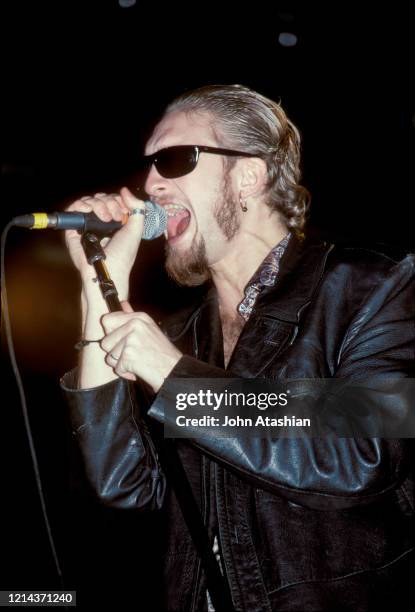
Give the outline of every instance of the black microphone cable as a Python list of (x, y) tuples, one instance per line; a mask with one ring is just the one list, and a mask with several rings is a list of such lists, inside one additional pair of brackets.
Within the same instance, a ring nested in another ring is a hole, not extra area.
[(21, 376), (18, 368), (15, 353), (9, 314), (7, 293), (5, 271), (5, 246), (8, 232), (15, 222), (11, 221), (7, 225), (2, 232), (0, 261), (1, 271), (1, 292), (2, 308), (7, 346), (9, 351), (12, 368), (18, 388), (26, 432), (28, 440), (38, 494), (40, 502), (43, 518), (54, 563), (62, 590), (66, 590), (53, 536), (47, 511), (36, 451), (31, 431), (26, 398)]

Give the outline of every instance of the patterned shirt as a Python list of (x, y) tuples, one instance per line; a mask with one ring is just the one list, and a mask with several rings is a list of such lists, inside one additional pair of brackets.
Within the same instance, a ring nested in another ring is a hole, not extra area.
[(238, 313), (247, 321), (250, 316), (259, 294), (264, 287), (275, 285), (279, 269), (280, 261), (290, 239), (291, 233), (288, 233), (270, 252), (248, 284), (245, 290), (245, 296), (238, 306)]

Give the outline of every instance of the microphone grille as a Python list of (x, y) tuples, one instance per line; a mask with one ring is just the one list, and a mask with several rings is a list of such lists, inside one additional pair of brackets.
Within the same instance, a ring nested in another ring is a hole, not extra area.
[(162, 235), (167, 228), (167, 214), (164, 208), (150, 201), (145, 201), (146, 211), (142, 238), (146, 240), (151, 240), (157, 238)]

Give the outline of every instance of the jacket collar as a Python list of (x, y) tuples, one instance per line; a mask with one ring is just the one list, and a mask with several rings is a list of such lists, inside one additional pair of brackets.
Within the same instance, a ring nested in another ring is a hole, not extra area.
[(301, 312), (310, 301), (316, 289), (324, 271), (328, 255), (335, 246), (323, 241), (316, 241), (310, 237), (301, 241), (293, 235), (281, 259), (279, 273), (275, 285), (264, 289), (260, 294), (251, 316), (255, 314), (267, 313), (266, 314), (287, 322), (298, 323)]
[[(323, 241), (316, 241), (311, 238), (306, 238), (302, 241), (292, 235), (288, 245), (281, 259), (277, 280), (274, 286), (264, 288), (258, 298), (250, 318), (264, 314), (290, 323), (297, 324), (302, 311), (310, 301), (313, 294), (324, 271), (328, 255), (335, 246)], [(208, 284), (206, 288), (206, 292), (201, 304), (190, 306), (175, 315), (165, 326), (168, 335), (173, 342), (179, 339), (189, 328), (192, 323), (203, 311), (203, 318), (208, 317), (212, 310), (217, 310), (217, 292), (213, 284)]]

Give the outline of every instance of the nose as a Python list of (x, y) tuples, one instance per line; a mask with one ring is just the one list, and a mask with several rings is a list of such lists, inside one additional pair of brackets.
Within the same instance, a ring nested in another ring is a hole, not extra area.
[(150, 197), (153, 196), (160, 197), (165, 194), (168, 186), (168, 179), (166, 179), (159, 174), (154, 164), (151, 167), (146, 179), (144, 186), (145, 191)]

